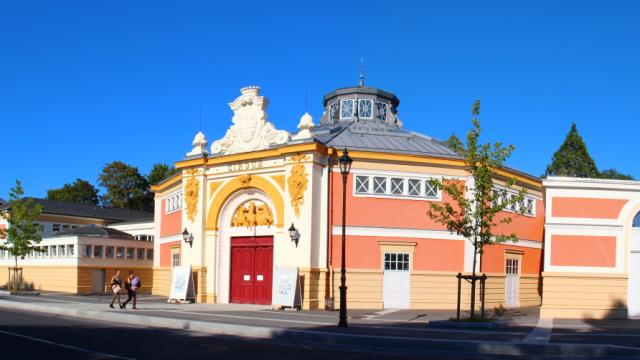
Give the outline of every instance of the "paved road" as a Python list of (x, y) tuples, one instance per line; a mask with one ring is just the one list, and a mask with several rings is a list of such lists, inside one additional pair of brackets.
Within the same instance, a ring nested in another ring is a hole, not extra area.
[(447, 352), (430, 352), (426, 350), (411, 353), (394, 350), (332, 346), (328, 344), (306, 343), (292, 343), (288, 341), (247, 339), (236, 337), (214, 336), (192, 332), (124, 325), (117, 325), (37, 313), (11, 311), (0, 309), (0, 348), (5, 359), (172, 359), (181, 358), (197, 359), (204, 358), (227, 359), (297, 359), (312, 360), (341, 359), (348, 360), (371, 359), (387, 359), (391, 357), (399, 359), (423, 359), (427, 358), (440, 359), (516, 359), (510, 356), (480, 356)]

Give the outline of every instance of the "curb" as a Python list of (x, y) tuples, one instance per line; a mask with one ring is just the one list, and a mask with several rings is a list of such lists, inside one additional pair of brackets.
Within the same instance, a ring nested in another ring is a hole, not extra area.
[(313, 330), (290, 329), (189, 320), (129, 314), (123, 317), (113, 317), (114, 312), (89, 310), (79, 310), (0, 299), (0, 308), (36, 312), (118, 323), (182, 330), (196, 331), (215, 335), (238, 336), (238, 337), (322, 343), (330, 345), (364, 347), (370, 351), (374, 348), (390, 350), (413, 351), (441, 351), (461, 353), (467, 352), (476, 354), (521, 356), (525, 355), (546, 356), (570, 356), (603, 358), (613, 356), (635, 358), (640, 358), (640, 348), (611, 345), (561, 343), (538, 344), (511, 342), (422, 338), (356, 334)]

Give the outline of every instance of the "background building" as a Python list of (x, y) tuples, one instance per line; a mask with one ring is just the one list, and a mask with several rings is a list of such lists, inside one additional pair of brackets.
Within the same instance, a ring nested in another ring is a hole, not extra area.
[[(103, 293), (115, 269), (120, 268), (124, 274), (129, 270), (136, 271), (146, 287), (141, 288), (141, 292), (150, 292), (152, 285), (153, 243), (153, 219), (151, 214), (145, 212), (55, 201), (42, 199), (33, 199), (43, 206), (43, 211), (36, 221), (44, 226), (42, 242), (38, 245), (41, 251), (34, 251), (19, 261), (18, 265), (23, 269), (23, 278), (26, 283), (38, 290), (67, 292), (72, 293)], [(14, 266), (14, 258), (6, 251), (0, 250), (0, 265), (4, 270), (0, 272), (0, 283), (5, 284), (8, 280), (8, 267)], [(6, 203), (0, 211), (10, 213), (10, 209)], [(2, 219), (2, 225), (7, 226), (6, 220)]]

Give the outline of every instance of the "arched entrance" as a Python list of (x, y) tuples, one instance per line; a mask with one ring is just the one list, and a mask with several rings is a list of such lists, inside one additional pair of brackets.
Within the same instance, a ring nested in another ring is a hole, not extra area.
[(217, 224), (216, 271), (217, 275), (216, 290), (218, 301), (224, 303), (271, 304), (271, 297), (273, 282), (274, 263), (273, 259), (277, 218), (276, 206), (270, 197), (263, 191), (255, 188), (246, 188), (235, 192), (229, 196), (221, 209)]

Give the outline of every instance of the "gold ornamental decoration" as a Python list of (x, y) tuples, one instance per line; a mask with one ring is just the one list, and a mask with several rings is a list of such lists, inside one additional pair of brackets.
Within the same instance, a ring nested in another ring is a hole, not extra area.
[(252, 201), (246, 207), (245, 204), (238, 207), (233, 217), (231, 226), (236, 227), (244, 227), (267, 226), (271, 226), (273, 223), (273, 215), (271, 210), (267, 204), (256, 205), (256, 203)]
[(192, 169), (186, 172), (190, 176), (185, 185), (185, 199), (188, 219), (193, 222), (197, 212), (197, 208), (199, 192), (199, 182), (196, 177), (197, 171), (196, 169)]
[(240, 182), (243, 187), (249, 187), (249, 186), (251, 182), (252, 175), (250, 174), (245, 174), (247, 175), (242, 175), (238, 177), (239, 182)]
[(296, 155), (291, 158), (295, 163), (292, 167), (291, 172), (287, 180), (289, 193), (291, 200), (291, 205), (297, 218), (300, 216), (300, 206), (304, 204), (304, 194), (306, 190), (308, 181), (305, 166), (301, 163), (307, 156)]

